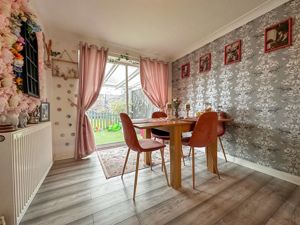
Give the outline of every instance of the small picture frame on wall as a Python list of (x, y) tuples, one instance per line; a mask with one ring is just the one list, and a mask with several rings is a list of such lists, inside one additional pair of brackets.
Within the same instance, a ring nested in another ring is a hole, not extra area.
[(202, 55), (199, 60), (199, 73), (207, 72), (210, 71), (211, 67), (211, 53), (207, 53), (207, 54)]
[(42, 102), (40, 106), (40, 120), (41, 122), (45, 122), (50, 120), (50, 104), (47, 102)]
[(227, 65), (241, 61), (241, 40), (239, 40), (225, 46), (224, 53), (224, 64)]
[(292, 18), (289, 18), (269, 27), (265, 29), (265, 53), (271, 52), (272, 51), (290, 46), (292, 43)]
[(182, 78), (186, 78), (190, 76), (190, 63), (187, 63), (181, 66), (181, 76)]

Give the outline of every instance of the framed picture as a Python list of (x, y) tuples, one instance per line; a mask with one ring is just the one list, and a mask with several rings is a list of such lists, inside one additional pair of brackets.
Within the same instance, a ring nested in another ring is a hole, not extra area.
[(184, 78), (191, 76), (190, 75), (190, 63), (187, 63), (181, 66), (181, 77)]
[(49, 121), (50, 119), (50, 106), (48, 102), (42, 102), (40, 106), (40, 121), (42, 122)]
[(208, 53), (200, 57), (199, 62), (199, 71), (200, 73), (210, 71), (211, 67), (211, 53)]
[(292, 18), (289, 18), (265, 29), (265, 53), (273, 51), (278, 49), (287, 47), (291, 45), (292, 43)]
[(226, 65), (234, 63), (241, 61), (241, 40), (239, 40), (237, 41), (225, 46), (225, 48), (224, 53), (225, 51), (224, 60), (224, 64)]

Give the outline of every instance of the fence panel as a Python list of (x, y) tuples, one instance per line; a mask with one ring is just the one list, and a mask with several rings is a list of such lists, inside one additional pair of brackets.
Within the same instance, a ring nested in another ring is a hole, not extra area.
[(107, 129), (110, 125), (112, 125), (116, 123), (120, 123), (120, 119), (118, 114), (104, 112), (88, 111), (87, 114), (90, 121), (92, 127), (94, 131), (99, 131)]

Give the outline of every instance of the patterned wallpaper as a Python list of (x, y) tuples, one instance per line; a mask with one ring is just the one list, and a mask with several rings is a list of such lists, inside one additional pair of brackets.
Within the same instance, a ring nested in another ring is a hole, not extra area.
[[(179, 97), (184, 103), (189, 102), (192, 108), (192, 113), (202, 110), (205, 102), (209, 102), (215, 110), (219, 107), (234, 118), (234, 122), (227, 126), (227, 132), (222, 138), (225, 149), (230, 155), (295, 175), (300, 175), (300, 0), (292, 0), (260, 17), (191, 53), (173, 63), (173, 97)], [(264, 53), (264, 29), (289, 17), (293, 17), (293, 46), (281, 49), (268, 53)], [(242, 39), (242, 62), (224, 66), (224, 46), (238, 40)], [(211, 51), (212, 59), (212, 66), (211, 71), (199, 74), (199, 56)], [(187, 78), (181, 79), (181, 66), (189, 61), (191, 65), (191, 75)], [(183, 106), (180, 112), (184, 116)]]

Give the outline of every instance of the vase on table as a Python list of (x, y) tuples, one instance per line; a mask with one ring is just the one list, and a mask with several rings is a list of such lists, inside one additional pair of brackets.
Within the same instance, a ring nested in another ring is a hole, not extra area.
[(179, 99), (180, 98), (174, 98), (172, 102), (172, 104), (175, 110), (175, 117), (176, 119), (179, 118), (179, 106), (181, 102)]
[(179, 113), (178, 108), (175, 108), (175, 118), (177, 119), (179, 117)]

